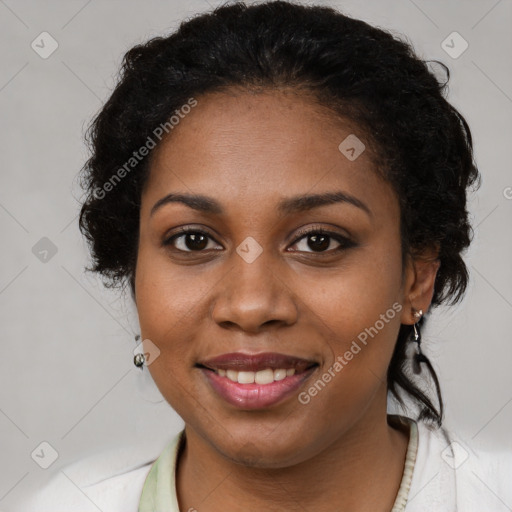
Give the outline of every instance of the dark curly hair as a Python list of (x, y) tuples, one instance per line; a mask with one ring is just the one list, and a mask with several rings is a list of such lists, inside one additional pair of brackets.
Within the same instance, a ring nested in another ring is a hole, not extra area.
[[(436, 247), (440, 264), (436, 279), (432, 305), (458, 302), (464, 294), (468, 281), (468, 272), (461, 254), (470, 244), (472, 234), (466, 207), (466, 189), (479, 181), (479, 173), (474, 163), (471, 132), (464, 118), (444, 97), (450, 72), (443, 63), (419, 60), (408, 41), (327, 7), (298, 5), (284, 1), (272, 1), (250, 6), (240, 2), (223, 6), (182, 23), (176, 32), (167, 37), (158, 37), (130, 49), (124, 57), (119, 81), (112, 95), (92, 122), (87, 135), (92, 154), (82, 170), (82, 184), (86, 193), (79, 220), (80, 229), (90, 244), (93, 261), (91, 270), (101, 273), (107, 286), (129, 283), (133, 294), (137, 252), (141, 191), (148, 175), (150, 156), (138, 157), (134, 165), (134, 151), (147, 145), (156, 127), (164, 125), (181, 107), (202, 94), (231, 88), (258, 89), (291, 89), (303, 91), (337, 115), (356, 123), (365, 135), (379, 161), (379, 173), (394, 186), (401, 208), (402, 255), (416, 255), (426, 248)], [(441, 426), (443, 405), (437, 377), (428, 359), (424, 360), (436, 388), (438, 408), (410, 372), (406, 349), (413, 326), (402, 324), (388, 371), (388, 389), (403, 406), (400, 388), (415, 400), (420, 409), (419, 417)], [(430, 68), (435, 63), (445, 74), (445, 80), (438, 79)], [(133, 170), (125, 168), (128, 161), (133, 162)]]

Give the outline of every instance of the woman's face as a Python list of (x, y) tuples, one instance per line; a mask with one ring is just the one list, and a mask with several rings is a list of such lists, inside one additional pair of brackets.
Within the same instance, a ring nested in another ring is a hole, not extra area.
[(148, 368), (161, 392), (193, 432), (226, 457), (247, 464), (282, 467), (307, 460), (359, 426), (386, 418), (386, 373), (401, 322), (412, 323), (408, 288), (414, 277), (408, 266), (403, 273), (398, 200), (390, 185), (378, 176), (368, 148), (364, 152), (353, 135), (366, 142), (356, 125), (344, 124), (303, 96), (281, 92), (247, 93), (235, 94), (214, 93), (197, 98), (198, 103), (156, 150), (141, 205), (139, 250), (136, 271), (136, 299), (142, 335), (148, 351), (161, 351)]

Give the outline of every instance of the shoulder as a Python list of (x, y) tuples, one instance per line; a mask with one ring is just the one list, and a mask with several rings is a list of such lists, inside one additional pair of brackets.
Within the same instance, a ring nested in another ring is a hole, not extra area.
[(440, 512), (445, 511), (460, 510), (464, 512), (481, 512), (481, 510), (510, 511), (512, 504), (512, 452), (507, 450), (500, 452), (486, 451), (475, 447), (446, 428), (433, 428), (419, 421), (418, 426), (418, 449), (406, 512), (425, 510), (425, 504)]
[(140, 495), (146, 478), (157, 455), (145, 453), (143, 448), (127, 447), (109, 450), (81, 459), (54, 472), (43, 488), (39, 489), (26, 499), (23, 508), (23, 512), (83, 512), (103, 510), (111, 512), (137, 512)]

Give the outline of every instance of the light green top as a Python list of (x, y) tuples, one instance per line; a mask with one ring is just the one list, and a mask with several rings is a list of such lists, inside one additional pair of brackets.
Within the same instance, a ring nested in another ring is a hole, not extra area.
[[(184, 429), (169, 442), (151, 468), (145, 481), (139, 505), (138, 512), (180, 512), (178, 504), (176, 489), (176, 465), (180, 449), (185, 441)], [(410, 425), (410, 434), (404, 470), (398, 494), (391, 512), (404, 512), (410, 488), (416, 458), (418, 443), (418, 430), (416, 422), (409, 418), (396, 416), (397, 419)]]

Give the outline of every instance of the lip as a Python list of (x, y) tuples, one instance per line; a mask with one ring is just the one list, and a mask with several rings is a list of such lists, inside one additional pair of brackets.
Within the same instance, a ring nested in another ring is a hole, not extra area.
[[(318, 366), (317, 362), (288, 355), (275, 353), (246, 354), (238, 352), (225, 354), (203, 361), (197, 365), (207, 380), (213, 391), (231, 405), (244, 410), (254, 410), (267, 408), (277, 404), (294, 394), (315, 371)], [(256, 372), (267, 368), (278, 369), (296, 368), (294, 375), (288, 376), (281, 380), (266, 384), (242, 384), (232, 381), (228, 378), (217, 373), (215, 369), (242, 371), (252, 371)]]
[(199, 362), (199, 366), (204, 366), (213, 370), (218, 369), (242, 371), (257, 371), (269, 368), (275, 369), (286, 368), (294, 368), (297, 373), (301, 373), (317, 363), (316, 361), (278, 353), (268, 352), (256, 354), (248, 354), (240, 352), (222, 354), (213, 358)]
[(238, 408), (246, 410), (253, 410), (267, 408), (284, 400), (295, 392), (300, 388), (304, 381), (308, 379), (317, 367), (315, 366), (299, 374), (288, 376), (282, 380), (267, 384), (262, 385), (254, 383), (252, 384), (242, 384), (232, 381), (226, 377), (222, 377), (212, 370), (205, 368), (201, 368), (201, 370), (208, 380), (214, 391), (230, 404)]

